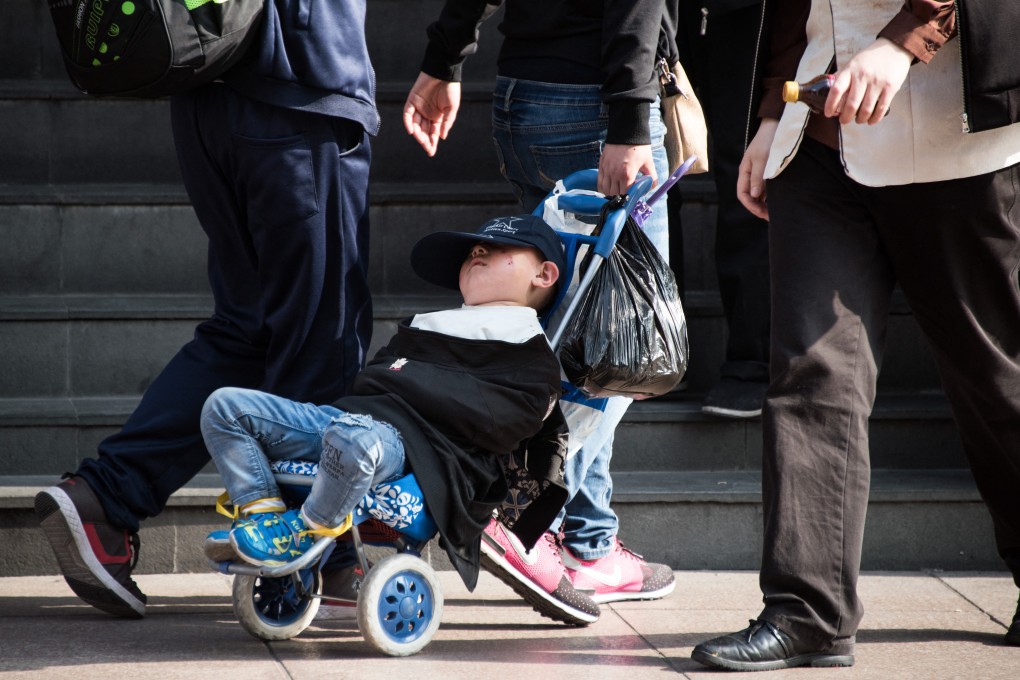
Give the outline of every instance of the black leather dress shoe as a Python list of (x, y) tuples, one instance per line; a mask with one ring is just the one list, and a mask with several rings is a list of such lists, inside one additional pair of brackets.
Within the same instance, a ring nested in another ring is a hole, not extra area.
[(1018, 601), (1018, 605), (1011, 624), (1004, 638), (1004, 642), (1008, 645), (1020, 647), (1020, 601)]
[(766, 621), (752, 620), (749, 627), (738, 632), (709, 640), (696, 646), (691, 658), (705, 665), (739, 671), (756, 671), (775, 670), (800, 666), (826, 667), (841, 666), (850, 666), (854, 664), (853, 643), (849, 642), (822, 650), (809, 648)]

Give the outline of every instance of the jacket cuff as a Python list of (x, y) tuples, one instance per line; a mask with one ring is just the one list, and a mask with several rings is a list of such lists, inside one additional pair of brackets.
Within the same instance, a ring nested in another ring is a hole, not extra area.
[(759, 118), (763, 118), (779, 119), (782, 115), (786, 103), (782, 100), (782, 90), (785, 80), (781, 78), (765, 78), (762, 84), (762, 97), (758, 108), (757, 115)]
[(461, 82), (462, 74), (463, 60), (455, 64), (450, 64), (441, 50), (433, 47), (431, 42), (426, 48), (422, 63), (420, 70), (428, 75), (443, 81), (456, 82)]
[(607, 104), (608, 124), (606, 144), (634, 145), (649, 145), (651, 140), (649, 124), (650, 106), (649, 102), (621, 101)]
[(918, 61), (927, 64), (955, 32), (955, 20), (939, 22), (934, 21), (926, 23), (912, 13), (902, 9), (876, 37), (887, 39), (911, 53)]

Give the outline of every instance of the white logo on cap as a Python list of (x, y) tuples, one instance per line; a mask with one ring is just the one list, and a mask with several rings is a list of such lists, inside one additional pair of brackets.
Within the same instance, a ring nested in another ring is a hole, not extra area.
[(485, 227), (483, 234), (484, 236), (490, 232), (498, 232), (511, 234), (515, 234), (518, 232), (518, 228), (514, 227), (512, 223), (515, 221), (519, 221), (523, 218), (517, 217), (508, 217), (510, 218), (500, 219)]

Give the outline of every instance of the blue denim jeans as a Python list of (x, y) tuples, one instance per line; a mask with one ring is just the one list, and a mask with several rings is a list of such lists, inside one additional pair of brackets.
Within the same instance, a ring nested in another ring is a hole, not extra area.
[(306, 517), (326, 527), (337, 527), (374, 485), (403, 476), (406, 463), (403, 444), (399, 434), (391, 425), (364, 415), (348, 413), (333, 407), (301, 403), (259, 391), (237, 388), (221, 388), (211, 395), (203, 408), (201, 426), (204, 440), (236, 508), (260, 499), (280, 497), (280, 491), (270, 470), (270, 460), (306, 460), (319, 462), (319, 470), (311, 491), (302, 508)]
[[(492, 120), (494, 140), (502, 172), (526, 210), (531, 211), (547, 196), (558, 180), (580, 169), (597, 168), (608, 125), (608, 117), (597, 86), (553, 84), (499, 77), (494, 91)], [(605, 414), (596, 430), (587, 438), (579, 451), (567, 460), (565, 474), (569, 500), (553, 525), (552, 530), (562, 529), (566, 547), (579, 558), (589, 560), (604, 556), (611, 551), (618, 531), (618, 518), (611, 508), (612, 480), (609, 471), (615, 429), (632, 401), (621, 396), (608, 399)], [(668, 176), (668, 163), (663, 141), (665, 131), (657, 101), (651, 106), (650, 125), (653, 157), (660, 182)], [(644, 229), (663, 257), (668, 257), (668, 221), (665, 196), (655, 206), (653, 214), (644, 224)]]

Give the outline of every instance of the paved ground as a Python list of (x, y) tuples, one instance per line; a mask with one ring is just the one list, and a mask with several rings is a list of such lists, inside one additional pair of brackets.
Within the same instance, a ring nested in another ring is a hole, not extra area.
[[(382, 658), (363, 641), (353, 621), (317, 621), (296, 639), (268, 644), (249, 636), (237, 623), (230, 606), (230, 578), (216, 574), (144, 575), (137, 579), (150, 598), (148, 616), (142, 621), (117, 620), (79, 602), (58, 576), (0, 578), (0, 676), (4, 678), (101, 678), (105, 680), (159, 678), (290, 679), (407, 677), (416, 679), (633, 680), (668, 678), (747, 677), (743, 674), (712, 672), (689, 659), (690, 650), (700, 640), (744, 627), (761, 602), (754, 572), (677, 572), (678, 589), (665, 600), (604, 606), (600, 621), (583, 629), (552, 624), (521, 603), (507, 587), (483, 573), (477, 591), (468, 594), (453, 572), (440, 572), (447, 605), (441, 626), (431, 644), (416, 657)], [(858, 638), (856, 667), (845, 669), (797, 669), (750, 676), (761, 679), (855, 680), (860, 679), (1020, 679), (1020, 648), (1005, 647), (1000, 642), (1016, 605), (1017, 591), (1006, 573), (870, 573), (863, 576), (860, 591), (868, 611)]]

